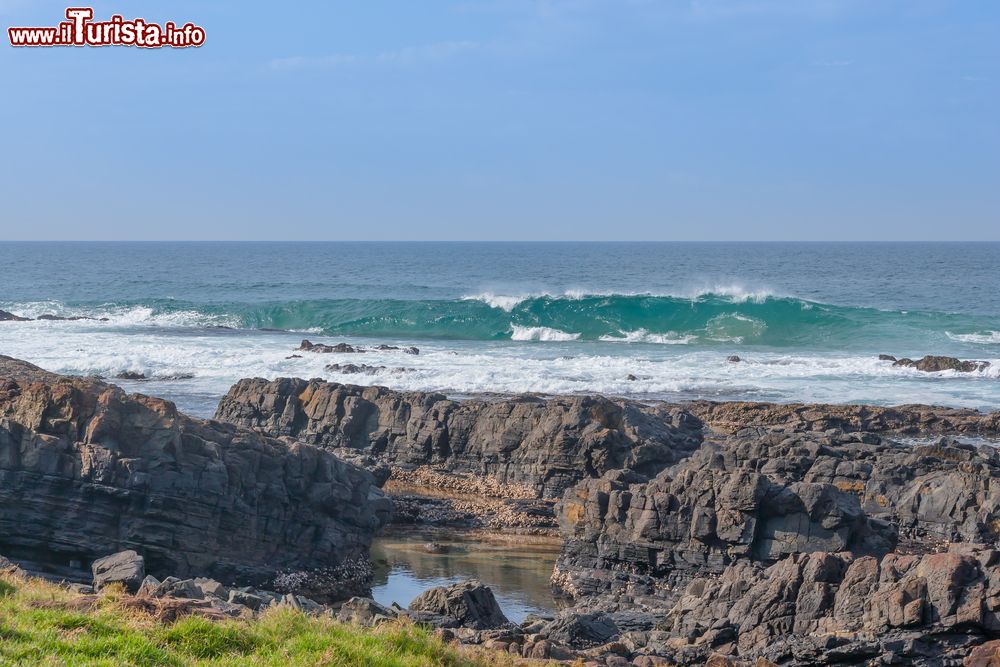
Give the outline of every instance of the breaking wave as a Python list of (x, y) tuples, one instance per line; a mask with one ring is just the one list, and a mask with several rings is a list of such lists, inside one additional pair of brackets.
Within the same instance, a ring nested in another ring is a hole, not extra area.
[[(949, 345), (994, 345), (1000, 343), (999, 323), (989, 318), (930, 312), (880, 310), (872, 308), (833, 305), (718, 285), (707, 291), (696, 290), (689, 295), (563, 293), (559, 294), (517, 295), (480, 294), (454, 299), (323, 299), (249, 303), (199, 303), (162, 299), (123, 303), (0, 302), (0, 309), (33, 318), (43, 315), (95, 318), (73, 323), (86, 326), (192, 328), (279, 329), (316, 334), (450, 340), (580, 341), (687, 346), (751, 345), (778, 347), (841, 348), (845, 346), (883, 347), (889, 353), (925, 353)], [(59, 322), (28, 322), (28, 326), (57, 326)]]

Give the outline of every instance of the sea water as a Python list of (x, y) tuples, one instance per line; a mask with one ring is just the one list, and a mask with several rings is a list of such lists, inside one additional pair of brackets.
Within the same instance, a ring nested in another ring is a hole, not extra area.
[[(1000, 409), (1000, 243), (86, 243), (0, 243), (0, 309), (24, 316), (87, 316), (94, 320), (0, 322), (0, 352), (56, 372), (113, 377), (121, 372), (143, 373), (148, 381), (118, 381), (125, 389), (166, 397), (196, 416), (211, 416), (219, 399), (238, 378), (293, 376), (439, 392), (458, 397), (484, 392), (599, 393), (648, 399), (694, 399), (935, 404)], [(878, 360), (881, 353), (912, 357), (940, 354), (992, 362), (984, 371), (926, 373)], [(303, 337), (315, 342), (419, 347), (419, 356), (388, 349), (352, 355), (300, 353), (292, 356)], [(347, 375), (325, 369), (332, 362), (386, 367)]]

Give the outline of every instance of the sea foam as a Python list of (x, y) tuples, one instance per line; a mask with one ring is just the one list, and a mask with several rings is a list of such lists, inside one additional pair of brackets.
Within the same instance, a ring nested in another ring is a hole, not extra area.
[(511, 339), (517, 341), (535, 341), (556, 342), (577, 340), (581, 334), (577, 333), (569, 333), (552, 328), (539, 326), (535, 327), (528, 327), (516, 325), (512, 325), (513, 330)]
[(599, 340), (605, 342), (636, 343), (648, 343), (670, 345), (685, 345), (697, 340), (697, 336), (692, 334), (682, 335), (675, 332), (657, 333), (651, 333), (644, 329), (639, 329), (635, 331), (621, 332), (621, 336), (605, 335), (600, 337)]
[(950, 332), (946, 332), (947, 337), (954, 341), (987, 345), (991, 345), (1000, 344), (1000, 331), (992, 331), (985, 333), (954, 334)]

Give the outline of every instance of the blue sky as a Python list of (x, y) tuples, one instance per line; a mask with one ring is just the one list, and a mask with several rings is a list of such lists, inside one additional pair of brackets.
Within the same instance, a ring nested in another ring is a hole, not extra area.
[[(0, 60), (4, 160), (0, 164), (0, 239), (798, 240), (1000, 240), (1000, 4), (993, 0), (566, 0), (246, 2), (95, 2), (95, 16), (199, 23), (208, 31), (205, 47), (181, 51), (104, 48), (12, 49), (4, 37)], [(0, 25), (55, 25), (67, 5), (38, 0), (0, 0)]]

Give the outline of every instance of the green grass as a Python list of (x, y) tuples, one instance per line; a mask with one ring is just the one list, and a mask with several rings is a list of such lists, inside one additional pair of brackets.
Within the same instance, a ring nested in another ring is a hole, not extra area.
[(43, 581), (4, 575), (0, 579), (0, 665), (137, 666), (308, 666), (312, 665), (390, 667), (480, 667), (516, 664), (502, 654), (467, 651), (443, 642), (427, 629), (404, 623), (385, 624), (376, 629), (365, 629), (338, 623), (331, 618), (310, 616), (285, 607), (269, 610), (253, 620), (214, 621), (191, 615), (167, 625), (151, 615), (129, 607), (121, 591), (111, 591), (90, 604), (84, 604), (85, 598)]

